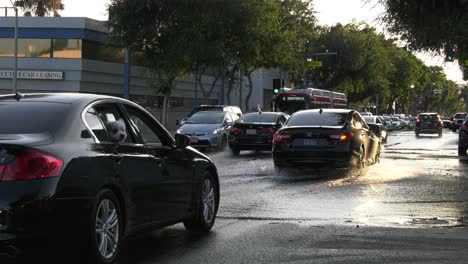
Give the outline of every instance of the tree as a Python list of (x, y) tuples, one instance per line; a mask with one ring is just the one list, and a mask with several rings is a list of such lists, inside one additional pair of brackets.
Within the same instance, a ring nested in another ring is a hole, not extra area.
[(58, 11), (63, 10), (64, 10), (64, 5), (61, 0), (22, 0), (20, 1), (16, 1), (15, 4), (23, 9), (27, 12), (31, 12), (35, 14), (36, 16), (40, 16), (43, 17), (52, 13), (54, 17), (60, 16), (58, 12)]
[[(408, 43), (408, 47), (412, 50), (426, 50), (438, 52), (442, 52), (447, 56), (459, 59), (459, 63), (463, 68), (464, 60), (468, 60), (468, 1), (464, 0), (434, 0), (430, 1), (424, 0), (379, 0), (384, 6), (386, 10), (382, 18), (386, 24), (390, 32), (394, 33), (400, 36), (402, 40)], [(465, 67), (465, 79), (468, 77)]]

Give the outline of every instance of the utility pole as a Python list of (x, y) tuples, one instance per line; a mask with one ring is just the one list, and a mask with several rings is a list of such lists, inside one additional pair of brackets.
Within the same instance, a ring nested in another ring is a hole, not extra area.
[(14, 37), (14, 65), (13, 86), (13, 94), (17, 94), (17, 85), (18, 65), (18, 30), (19, 26), (18, 9), (15, 3), (11, 0), (10, 1), (13, 7), (4, 7), (5, 11), (5, 16), (6, 18), (8, 14), (7, 10), (9, 9), (13, 9), (15, 13), (15, 18)]

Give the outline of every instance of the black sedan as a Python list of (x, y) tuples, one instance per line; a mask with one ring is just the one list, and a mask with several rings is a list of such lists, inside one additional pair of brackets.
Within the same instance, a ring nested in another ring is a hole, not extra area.
[(326, 164), (331, 164), (339, 166), (352, 167), (356, 166), (361, 167), (368, 164), (372, 164), (378, 161), (380, 157), (380, 140), (370, 129), (359, 113), (353, 110), (341, 109), (315, 109), (300, 111), (293, 114), (284, 127), (277, 132), (274, 136), (273, 151), (273, 158), (276, 172), (279, 172), (282, 168), (290, 166), (316, 166)]
[(89, 247), (87, 253), (95, 263), (111, 263), (116, 260), (124, 237), (131, 233), (152, 228), (159, 228), (182, 222), (189, 231), (200, 233), (208, 232), (214, 224), (219, 202), (219, 184), (216, 167), (207, 157), (188, 146), (189, 137), (178, 134), (174, 140), (165, 128), (143, 108), (129, 101), (113, 97), (82, 94), (27, 94), (21, 97), (0, 96), (0, 119), (3, 123), (0, 127), (0, 245), (14, 245), (33, 237), (76, 239)]
[(228, 140), (231, 151), (235, 156), (239, 155), (241, 150), (267, 150), (271, 151), (273, 138), (274, 133), (282, 127), (286, 122), (289, 116), (280, 112), (256, 112), (254, 113), (249, 113), (244, 115), (230, 128)]

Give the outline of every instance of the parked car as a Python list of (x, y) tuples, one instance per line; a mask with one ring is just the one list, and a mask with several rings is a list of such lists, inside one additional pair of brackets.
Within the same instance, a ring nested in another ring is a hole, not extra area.
[(0, 105), (9, 110), (0, 112), (0, 179), (0, 243), (10, 242), (13, 246), (18, 239), (41, 238), (46, 240), (61, 238), (80, 240), (89, 249), (85, 252), (81, 251), (78, 256), (89, 255), (92, 259), (82, 263), (113, 263), (117, 258), (125, 237), (133, 232), (164, 227), (181, 221), (190, 232), (208, 232), (214, 224), (219, 204), (219, 182), (216, 167), (209, 158), (188, 146), (190, 138), (180, 134), (173, 137), (154, 117), (141, 107), (129, 101), (108, 96), (84, 94), (26, 94), (18, 101), (13, 95), (0, 96)]
[(184, 134), (190, 137), (190, 145), (197, 148), (216, 148), (220, 150), (224, 149), (227, 145), (228, 139), (228, 130), (234, 123), (238, 119), (238, 115), (228, 112), (202, 111), (193, 115), (177, 130), (177, 134)]
[(380, 156), (380, 138), (374, 134), (358, 112), (347, 109), (314, 109), (300, 111), (293, 114), (282, 129), (275, 133), (273, 144), (273, 157), (275, 170), (278, 174), (284, 167), (311, 166), (318, 166), (324, 164), (331, 164), (337, 166), (353, 167), (356, 166), (361, 167), (368, 164), (372, 164), (378, 161)]
[(383, 143), (386, 143), (387, 141), (388, 134), (387, 129), (382, 118), (379, 116), (364, 116), (363, 118), (369, 127), (373, 127), (372, 131), (380, 138)]
[(390, 116), (392, 123), (393, 129), (396, 130), (401, 130), (402, 128), (401, 121), (399, 117), (393, 116), (391, 118)]
[(462, 126), (460, 126), (459, 131), (458, 151), (458, 155), (461, 156), (465, 156), (467, 155), (468, 141), (468, 116), (464, 121)]
[(452, 118), (451, 119), (452, 122), (451, 129), (454, 132), (456, 132), (463, 123), (465, 120), (467, 116), (467, 114), (463, 112), (458, 113), (454, 114)]
[(416, 122), (415, 133), (418, 138), (421, 133), (426, 134), (438, 134), (439, 137), (442, 137), (442, 123), (440, 118), (437, 113), (420, 113)]
[(288, 115), (280, 112), (256, 112), (254, 113), (249, 113), (242, 116), (229, 130), (229, 147), (234, 155), (239, 155), (241, 150), (272, 150), (273, 134), (281, 128), (285, 124), (288, 119)]
[(186, 121), (188, 119), (196, 113), (203, 111), (227, 112), (233, 113), (239, 117), (241, 117), (243, 113), (242, 113), (241, 109), (237, 106), (219, 105), (202, 105), (194, 108), (186, 117), (179, 121), (178, 119), (175, 124), (179, 127), (183, 125)]

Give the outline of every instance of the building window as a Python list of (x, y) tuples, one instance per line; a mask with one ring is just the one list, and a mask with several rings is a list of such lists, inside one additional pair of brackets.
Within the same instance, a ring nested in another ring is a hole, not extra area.
[(0, 38), (0, 57), (13, 57), (14, 55), (14, 40), (9, 38)]
[(52, 42), (50, 39), (20, 39), (22, 38), (18, 39), (18, 57), (37, 58), (50, 58), (52, 49), (51, 50)]
[(82, 58), (82, 40), (80, 39), (54, 39), (53, 42), (53, 58)]
[(118, 63), (124, 63), (124, 49), (111, 46), (107, 44), (99, 43), (85, 40), (83, 43), (83, 58), (86, 59)]

